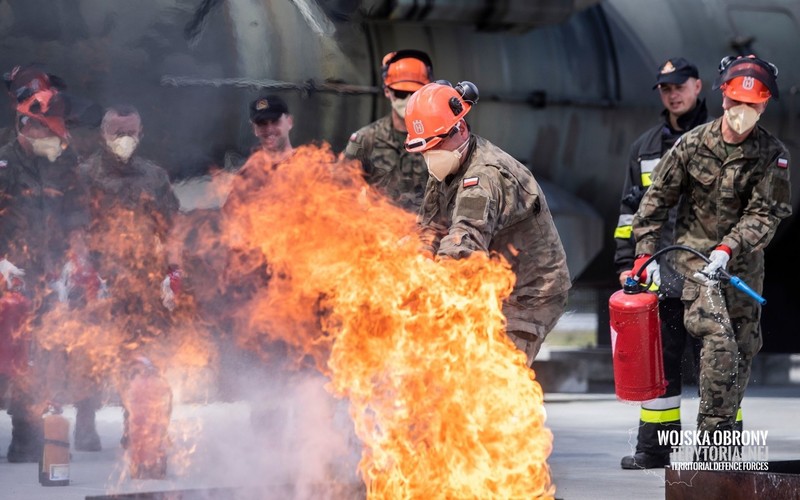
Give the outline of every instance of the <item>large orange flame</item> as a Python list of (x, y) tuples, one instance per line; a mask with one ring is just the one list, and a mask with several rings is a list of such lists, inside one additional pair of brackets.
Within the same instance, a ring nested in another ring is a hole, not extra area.
[(413, 215), (394, 207), (367, 187), (354, 163), (337, 163), (328, 147), (306, 146), (276, 168), (265, 153), (255, 153), (246, 164), (250, 184), (242, 183), (228, 201), (224, 240), (230, 247), (260, 251), (268, 263), (272, 279), (239, 314), (248, 327), (237, 332), (243, 346), (260, 346), (264, 336), (282, 340), (297, 349), (299, 356), (311, 355), (330, 380), (329, 390), (351, 402), (350, 412), (364, 449), (359, 467), (370, 498), (550, 498), (554, 493), (546, 460), (552, 447), (552, 435), (546, 427), (542, 391), (522, 355), (505, 336), (501, 303), (513, 288), (514, 276), (505, 261), (478, 254), (467, 260), (437, 262), (423, 256)]

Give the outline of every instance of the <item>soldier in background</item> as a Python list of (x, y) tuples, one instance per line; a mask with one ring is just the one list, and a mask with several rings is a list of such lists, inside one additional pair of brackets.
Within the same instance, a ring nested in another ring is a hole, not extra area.
[[(629, 275), (634, 261), (635, 242), (632, 235), (632, 221), (643, 195), (652, 182), (651, 177), (654, 168), (681, 135), (708, 120), (705, 100), (698, 98), (703, 87), (696, 66), (683, 58), (671, 58), (659, 67), (654, 88), (658, 90), (664, 108), (661, 122), (641, 135), (631, 146), (627, 174), (620, 207), (619, 222), (614, 234), (616, 244), (615, 263), (621, 285)], [(680, 408), (682, 384), (682, 368), (683, 354), (688, 340), (692, 352), (699, 352), (699, 343), (687, 333), (683, 325), (683, 305), (681, 301), (683, 278), (673, 267), (674, 254), (667, 254), (650, 267), (661, 271), (651, 274), (651, 280), (659, 294), (659, 310), (664, 367), (667, 389), (665, 395), (641, 405), (639, 428), (635, 455), (622, 457), (621, 465), (622, 469), (653, 468), (663, 467), (669, 463), (670, 446), (658, 444), (658, 430), (681, 430)], [(677, 210), (672, 209), (662, 231), (659, 249), (672, 244)]]
[[(169, 325), (168, 312), (176, 307), (180, 276), (178, 253), (170, 250), (168, 238), (173, 221), (179, 210), (179, 203), (171, 187), (168, 174), (162, 167), (135, 154), (144, 132), (140, 115), (133, 106), (121, 105), (108, 108), (101, 122), (102, 149), (80, 165), (80, 173), (89, 190), (91, 201), (91, 225), (88, 239), (96, 270), (108, 283), (114, 316), (130, 341), (141, 346), (164, 334)], [(75, 432), (75, 445), (78, 450), (97, 451), (102, 447), (95, 428), (95, 414), (101, 403), (99, 396), (95, 395), (78, 401)]]
[[(710, 264), (690, 252), (679, 252), (675, 258), (676, 270), (686, 277), (682, 294), (685, 311), (684, 323), (688, 332), (702, 341), (699, 373), (700, 401), (698, 415), (698, 431), (712, 433), (730, 432), (737, 429), (737, 416), (750, 376), (751, 362), (763, 344), (760, 327), (760, 305), (728, 283), (718, 282), (717, 270), (725, 270), (740, 277), (760, 294), (763, 288), (764, 268), (764, 250), (774, 235), (780, 221), (792, 214), (789, 175), (789, 154), (784, 145), (757, 122), (772, 97), (778, 98), (777, 68), (769, 62), (751, 56), (723, 59), (714, 87), (722, 90), (724, 116), (684, 134), (656, 168), (652, 184), (644, 196), (633, 222), (637, 258), (632, 271), (637, 272), (648, 257), (655, 252), (671, 208), (677, 206), (678, 213), (675, 228), (675, 241), (709, 256)], [(712, 443), (721, 436), (708, 436)], [(717, 455), (721, 460), (730, 455)]]
[(415, 93), (409, 101), (405, 120), (409, 131), (405, 144), (407, 151), (422, 154), (431, 178), (428, 184), (419, 220), (428, 249), (435, 257), (461, 259), (475, 252), (496, 252), (506, 257), (517, 277), (514, 289), (504, 304), (503, 312), (507, 320), (507, 332), (518, 348), (526, 353), (529, 365), (533, 362), (545, 338), (563, 313), (571, 284), (564, 251), (543, 192), (529, 170), (509, 155), (485, 139), (470, 133), (464, 117), (478, 99), (477, 88), (469, 82), (463, 82), (454, 87), (439, 83), (428, 84)]
[(383, 58), (382, 67), (383, 89), (385, 97), (391, 102), (392, 110), (390, 114), (364, 127), (351, 135), (344, 153), (346, 158), (361, 160), (366, 181), (379, 189), (399, 206), (414, 213), (419, 212), (428, 178), (427, 170), (420, 155), (409, 153), (403, 148), (407, 130), (404, 118), (408, 101), (411, 95), (424, 85), (432, 81), (432, 64), (428, 54), (415, 50), (402, 50), (388, 54)]

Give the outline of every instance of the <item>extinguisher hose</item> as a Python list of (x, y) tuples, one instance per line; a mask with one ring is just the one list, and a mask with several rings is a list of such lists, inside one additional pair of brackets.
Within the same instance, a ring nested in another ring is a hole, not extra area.
[[(717, 269), (715, 276), (709, 277), (711, 279), (719, 279), (727, 281), (736, 288), (749, 296), (762, 305), (766, 305), (766, 300), (759, 294), (738, 277), (732, 275), (723, 269)], [(674, 251), (687, 251), (702, 259), (705, 263), (710, 263), (710, 259), (697, 250), (684, 245), (672, 245), (663, 248), (655, 253), (645, 261), (636, 274), (635, 278), (637, 282), (641, 282), (641, 276), (647, 266), (661, 255)]]

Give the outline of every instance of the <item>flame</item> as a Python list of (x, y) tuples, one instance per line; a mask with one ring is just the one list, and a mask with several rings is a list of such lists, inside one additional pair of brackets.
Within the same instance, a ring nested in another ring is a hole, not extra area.
[[(170, 312), (161, 303), (161, 283), (167, 272), (167, 249), (157, 236), (158, 219), (144, 210), (131, 210), (122, 206), (113, 206), (94, 220), (90, 232), (74, 235), (62, 274), (51, 279), (48, 295), (40, 299), (44, 312), (34, 332), (36, 343), (43, 351), (37, 360), (47, 359), (46, 377), (49, 400), (67, 404), (101, 393), (112, 392), (118, 394), (123, 405), (136, 421), (130, 423), (135, 429), (166, 428), (170, 417), (162, 412), (143, 412), (133, 406), (150, 407), (156, 404), (144, 395), (130, 393), (138, 386), (132, 375), (140, 358), (146, 357), (163, 379), (162, 385), (152, 385), (162, 393), (167, 386), (178, 402), (207, 401), (216, 381), (217, 352), (208, 327), (198, 316), (191, 289), (179, 295), (177, 308)], [(145, 459), (138, 459), (151, 450), (164, 445), (164, 437), (155, 431), (137, 432), (130, 446), (133, 451), (126, 454), (132, 473), (138, 474), (137, 463), (142, 460), (144, 469), (155, 467)], [(191, 458), (189, 451), (173, 454), (172, 471), (185, 470)]]
[(505, 335), (501, 301), (511, 293), (514, 275), (502, 259), (476, 254), (470, 259), (434, 261), (423, 256), (413, 216), (397, 208), (371, 190), (361, 178), (359, 165), (336, 162), (329, 146), (303, 146), (277, 168), (266, 153), (254, 153), (244, 168), (249, 175), (235, 187), (226, 207), (223, 243), (249, 257), (234, 262), (231, 273), (248, 276), (267, 264), (271, 280), (236, 311), (240, 322), (236, 332), (239, 344), (258, 350), (271, 340), (281, 340), (293, 348), (298, 359), (309, 355), (330, 379), (328, 390), (349, 400), (351, 416), (364, 447), (359, 468), (370, 498), (551, 498), (555, 491), (546, 461), (552, 446), (552, 434), (546, 427), (542, 392), (524, 358)]

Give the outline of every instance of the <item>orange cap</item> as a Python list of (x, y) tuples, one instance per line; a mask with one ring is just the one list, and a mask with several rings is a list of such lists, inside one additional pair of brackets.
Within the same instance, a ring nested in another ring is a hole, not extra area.
[(420, 88), (431, 81), (431, 66), (429, 57), (424, 52), (413, 50), (402, 50), (386, 54), (382, 61), (384, 86), (394, 90), (413, 92)]
[(721, 87), (723, 94), (731, 99), (741, 102), (752, 103), (761, 103), (766, 101), (771, 97), (771, 93), (765, 84), (751, 76), (738, 76), (724, 83)]
[(456, 124), (470, 111), (472, 104), (464, 100), (457, 90), (451, 86), (438, 83), (431, 83), (424, 86), (413, 94), (410, 98), (406, 108), (405, 121), (408, 133), (405, 143), (406, 150), (413, 152), (422, 152), (434, 147), (446, 138)]

